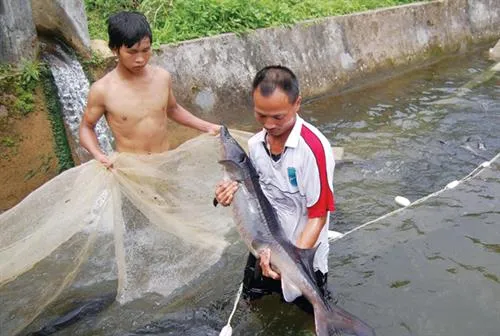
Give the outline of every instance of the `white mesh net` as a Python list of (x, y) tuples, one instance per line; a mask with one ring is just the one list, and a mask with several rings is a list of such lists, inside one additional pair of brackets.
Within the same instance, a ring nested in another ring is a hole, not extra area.
[[(224, 236), (232, 226), (232, 219), (212, 206), (215, 184), (221, 178), (218, 138), (206, 135), (201, 135), (164, 154), (140, 155), (118, 153), (112, 154), (113, 170), (107, 170), (94, 160), (64, 172), (32, 193), (16, 206), (0, 215), (0, 295), (4, 306), (0, 312), (2, 334), (15, 334), (27, 326), (78, 276), (81, 286), (118, 277), (118, 302), (125, 302), (138, 298), (147, 293), (156, 293), (167, 296), (196, 278), (219, 259), (227, 243)], [(232, 134), (244, 147), (250, 134), (233, 130)]]

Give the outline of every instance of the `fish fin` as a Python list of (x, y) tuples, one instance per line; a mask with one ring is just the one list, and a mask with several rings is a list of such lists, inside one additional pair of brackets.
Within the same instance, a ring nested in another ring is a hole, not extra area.
[(241, 180), (242, 178), (242, 174), (240, 165), (234, 161), (232, 160), (231, 160), (224, 159), (217, 162), (222, 165), (226, 170), (227, 171), (231, 171), (235, 174), (236, 178), (236, 180)]
[(286, 277), (282, 276), (281, 281), (282, 290), (283, 296), (286, 302), (291, 302), (302, 295), (302, 293), (300, 289), (292, 282)]
[(228, 165), (229, 166), (239, 166), (232, 160), (219, 160), (219, 163), (224, 166)]
[(313, 281), (313, 283), (316, 283), (315, 278), (314, 270), (313, 269), (313, 265), (315, 254), (319, 246), (319, 245), (310, 249), (305, 249), (299, 248), (292, 244), (293, 245), (291, 248), (294, 253), (293, 257), (297, 265), (300, 265), (305, 272)]
[(328, 306), (327, 309), (323, 309), (322, 306), (315, 306), (314, 309), (315, 326), (317, 335), (331, 336), (345, 333), (358, 336), (375, 336), (375, 331), (367, 324), (348, 312), (335, 305), (333, 306)]
[(231, 167), (239, 169), (240, 167), (237, 163), (232, 160), (224, 159), (222, 160), (220, 160), (217, 162), (225, 167)]

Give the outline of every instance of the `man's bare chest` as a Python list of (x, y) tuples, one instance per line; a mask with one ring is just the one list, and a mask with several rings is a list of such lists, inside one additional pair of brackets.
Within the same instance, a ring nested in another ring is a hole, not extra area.
[(106, 103), (106, 111), (115, 118), (128, 119), (141, 119), (145, 117), (153, 117), (159, 114), (164, 114), (168, 103), (168, 93), (167, 89), (159, 90), (159, 88), (150, 86), (148, 87), (120, 87), (112, 89), (108, 92)]

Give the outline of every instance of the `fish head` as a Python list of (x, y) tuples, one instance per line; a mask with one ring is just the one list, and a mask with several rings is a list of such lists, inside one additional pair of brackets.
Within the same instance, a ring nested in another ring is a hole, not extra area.
[(225, 125), (221, 126), (220, 134), (221, 158), (219, 162), (222, 166), (223, 165), (228, 176), (232, 180), (237, 181), (241, 181), (247, 176), (249, 171), (253, 168), (250, 163), (250, 161), (245, 151), (235, 139), (231, 135)]

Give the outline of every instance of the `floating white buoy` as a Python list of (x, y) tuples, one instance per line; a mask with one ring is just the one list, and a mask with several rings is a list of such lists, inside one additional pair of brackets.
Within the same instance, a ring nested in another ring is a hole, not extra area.
[(485, 161), (487, 162), (483, 162), (481, 165), (481, 167), (486, 168), (486, 167), (490, 167), (491, 163), (490, 161)]
[(226, 325), (221, 331), (219, 335), (220, 336), (231, 336), (232, 334), (232, 327), (230, 325)]
[(456, 187), (460, 182), (456, 180), (455, 180), (451, 182), (446, 185), (447, 190), (448, 189), (452, 189)]
[(336, 231), (330, 230), (328, 230), (328, 240), (334, 240), (342, 237), (345, 234)]
[(404, 207), (408, 206), (412, 203), (406, 198), (401, 196), (396, 196), (394, 200), (396, 203)]

